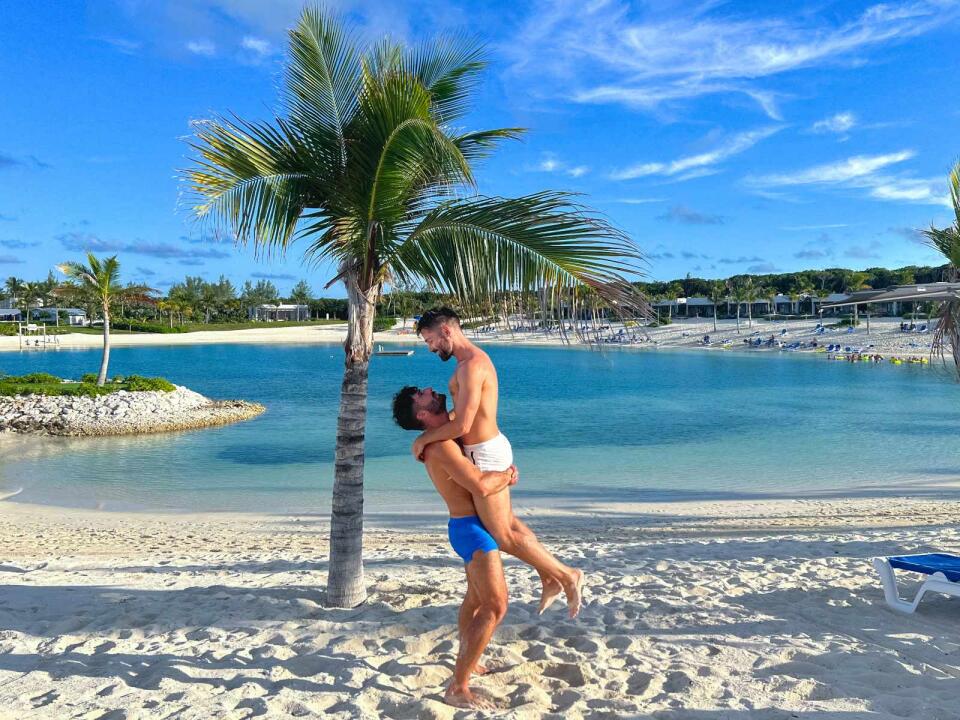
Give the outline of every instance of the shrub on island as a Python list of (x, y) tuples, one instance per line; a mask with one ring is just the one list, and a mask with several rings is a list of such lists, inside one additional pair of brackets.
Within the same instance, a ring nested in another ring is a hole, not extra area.
[(133, 332), (156, 333), (169, 334), (174, 333), (183, 333), (188, 331), (186, 327), (178, 325), (171, 326), (158, 323), (152, 323), (143, 321), (121, 318), (113, 321), (112, 327), (117, 330), (127, 330)]
[(66, 381), (47, 373), (35, 373), (22, 376), (0, 376), (0, 396), (30, 395), (95, 397), (120, 391), (137, 392), (153, 391), (170, 392), (175, 391), (175, 386), (164, 378), (150, 378), (134, 375), (125, 377), (118, 376), (101, 387), (96, 386), (96, 375), (92, 373), (85, 374), (80, 381)]

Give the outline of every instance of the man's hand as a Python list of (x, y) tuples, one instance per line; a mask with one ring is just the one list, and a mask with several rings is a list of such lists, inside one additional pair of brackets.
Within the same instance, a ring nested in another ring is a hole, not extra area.
[(510, 475), (510, 479), (508, 483), (509, 487), (510, 486), (516, 485), (519, 479), (519, 471), (515, 465), (511, 465), (507, 471)]
[(424, 435), (422, 434), (417, 437), (412, 446), (412, 453), (416, 460), (423, 462), (423, 455), (427, 444), (423, 440)]

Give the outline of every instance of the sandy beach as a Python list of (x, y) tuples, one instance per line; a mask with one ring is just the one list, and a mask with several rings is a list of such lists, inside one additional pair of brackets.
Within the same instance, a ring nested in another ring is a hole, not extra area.
[[(720, 320), (715, 332), (712, 318), (683, 318), (658, 328), (626, 328), (625, 333), (642, 337), (644, 341), (622, 346), (630, 348), (648, 349), (653, 348), (716, 351), (781, 352), (778, 348), (749, 348), (743, 340), (760, 337), (765, 340), (773, 335), (784, 344), (817, 341), (821, 347), (838, 344), (866, 353), (902, 357), (929, 357), (932, 333), (901, 333), (899, 318), (872, 318), (868, 332), (865, 317), (854, 333), (848, 333), (845, 328), (828, 328), (822, 335), (815, 332), (819, 321), (815, 319), (777, 321), (753, 320), (752, 328), (746, 319), (741, 320), (739, 331), (735, 320)], [(223, 331), (201, 331), (178, 334), (116, 334), (111, 336), (112, 347), (157, 346), (228, 343), (247, 344), (285, 344), (342, 343), (346, 335), (345, 323), (318, 326), (276, 327)], [(486, 343), (517, 343), (541, 345), (563, 345), (567, 342), (556, 333), (508, 331), (501, 327), (492, 332), (467, 334), (473, 340)], [(73, 333), (58, 336), (58, 343), (47, 348), (81, 349), (102, 347), (102, 338), (97, 335)], [(406, 328), (399, 326), (390, 331), (375, 333), (374, 344), (419, 342), (409, 321)], [(21, 350), (17, 337), (0, 337), (0, 352)], [(616, 334), (623, 325), (615, 324), (599, 333), (601, 338)], [(707, 334), (712, 339), (709, 347), (703, 346), (702, 339)], [(576, 343), (576, 335), (568, 333), (569, 340)], [(817, 351), (808, 348), (797, 352), (812, 353)], [(916, 325), (930, 324), (920, 319)], [(39, 348), (27, 348), (32, 352)]]
[[(911, 488), (909, 497), (589, 506), (575, 512), (521, 511), (555, 553), (589, 573), (587, 603), (579, 620), (570, 621), (561, 607), (537, 618), (535, 575), (511, 559), (506, 566), (511, 606), (489, 649), (491, 673), (477, 683), (508, 718), (650, 718), (676, 720), (956, 718), (960, 671), (956, 600), (931, 595), (913, 617), (888, 610), (868, 559), (874, 555), (929, 550), (960, 551), (960, 513), (949, 488)], [(355, 610), (329, 610), (322, 605), (327, 553), (327, 519), (309, 516), (115, 514), (34, 506), (0, 502), (0, 716), (36, 718), (473, 718), (440, 702), (455, 656), (455, 618), (463, 586), (463, 568), (447, 546), (440, 514), (369, 516), (365, 550), (369, 603)]]

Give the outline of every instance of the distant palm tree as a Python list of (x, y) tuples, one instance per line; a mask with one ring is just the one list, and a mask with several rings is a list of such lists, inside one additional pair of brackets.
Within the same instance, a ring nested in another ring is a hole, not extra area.
[(737, 333), (740, 334), (741, 304), (747, 300), (747, 294), (744, 282), (740, 281), (741, 282), (733, 282), (731, 287), (732, 291), (731, 293), (736, 303), (736, 319)]
[(815, 314), (814, 302), (817, 297), (817, 291), (813, 282), (806, 276), (801, 276), (796, 282), (792, 291), (791, 296), (796, 295), (798, 298), (798, 312), (801, 312), (800, 305), (802, 301), (802, 297), (805, 296), (810, 300), (811, 306), (811, 315)]
[(104, 386), (107, 375), (110, 351), (110, 328), (111, 310), (114, 304), (126, 299), (144, 299), (148, 293), (153, 292), (151, 288), (141, 285), (120, 286), (119, 281), (119, 263), (115, 256), (100, 260), (91, 253), (87, 253), (87, 265), (72, 261), (57, 265), (58, 269), (72, 281), (61, 286), (60, 293), (86, 298), (95, 302), (99, 305), (103, 320), (103, 353), (97, 381), (97, 386)]
[[(937, 229), (932, 226), (927, 230), (921, 231), (925, 236), (929, 245), (940, 252), (946, 259), (948, 263), (946, 278), (949, 282), (956, 282), (960, 273), (960, 161), (953, 168), (950, 174), (950, 188), (952, 204), (955, 215), (954, 224), (943, 229)], [(958, 376), (960, 379), (960, 297), (943, 302), (939, 310), (936, 329), (933, 336), (932, 351), (944, 359), (946, 347), (949, 346)]]
[(751, 277), (747, 277), (741, 285), (744, 300), (747, 304), (749, 328), (752, 328), (752, 305), (757, 300), (760, 295), (760, 288), (756, 285)]
[(199, 199), (194, 212), (229, 224), (240, 243), (253, 242), (259, 250), (284, 252), (297, 237), (307, 239), (307, 258), (331, 262), (339, 269), (333, 281), (344, 282), (349, 310), (338, 424), (326, 602), (331, 606), (354, 607), (366, 599), (362, 560), (364, 446), (368, 375), (374, 315), (385, 280), (430, 282), (467, 303), (504, 292), (546, 287), (558, 295), (580, 285), (590, 286), (619, 309), (643, 305), (637, 290), (625, 280), (625, 274), (637, 272), (641, 254), (629, 238), (562, 192), (543, 192), (512, 199), (475, 195), (472, 162), (490, 153), (502, 141), (518, 137), (522, 131), (515, 127), (462, 133), (453, 126), (463, 116), (484, 64), (480, 47), (464, 41), (429, 44), (413, 49), (385, 41), (362, 53), (336, 19), (308, 7), (291, 33), (284, 95), (286, 115), (265, 123), (220, 118), (198, 123), (193, 147), (199, 157), (184, 176)]
[[(845, 293), (850, 294), (857, 291), (871, 288), (866, 282), (872, 277), (868, 272), (845, 270), (842, 273), (842, 288)], [(858, 325), (858, 305), (853, 304), (853, 326)]]
[(714, 316), (714, 332), (718, 331), (717, 312), (717, 305), (724, 300), (727, 295), (727, 286), (723, 281), (717, 280), (710, 283), (709, 290), (709, 298), (713, 304)]

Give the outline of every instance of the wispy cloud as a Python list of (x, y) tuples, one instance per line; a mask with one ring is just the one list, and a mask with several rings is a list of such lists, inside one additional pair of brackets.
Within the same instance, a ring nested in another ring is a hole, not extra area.
[(142, 43), (140, 42), (124, 38), (110, 37), (98, 38), (103, 42), (108, 44), (120, 52), (124, 54), (132, 55), (137, 53), (142, 47)]
[(272, 51), (272, 46), (270, 42), (262, 38), (247, 35), (241, 40), (241, 47), (245, 50), (249, 51), (259, 59), (266, 58)]
[(556, 153), (552, 152), (545, 152), (541, 154), (541, 160), (534, 166), (527, 168), (533, 171), (551, 173), (562, 173), (571, 177), (578, 178), (588, 174), (591, 169), (585, 165), (580, 165), (572, 166), (558, 157)]
[(670, 221), (684, 224), (697, 225), (715, 225), (722, 224), (724, 220), (723, 216), (702, 213), (694, 210), (682, 205), (678, 205), (673, 207), (667, 212), (657, 217), (658, 220)]
[(82, 252), (100, 252), (129, 253), (169, 259), (188, 258), (199, 258), (222, 259), (231, 257), (230, 253), (213, 249), (191, 248), (185, 248), (166, 243), (149, 243), (141, 241), (128, 243), (106, 240), (92, 233), (69, 232), (57, 236), (57, 240), (68, 250)]
[(857, 119), (855, 114), (851, 112), (842, 112), (816, 122), (811, 126), (811, 131), (818, 134), (831, 133), (840, 135), (844, 135), (857, 124)]
[(211, 57), (216, 53), (216, 46), (212, 41), (205, 39), (189, 40), (185, 46), (188, 51), (196, 55)]
[(8, 254), (0, 255), (0, 264), (23, 264), (24, 260), (18, 256)]
[(256, 272), (252, 274), (252, 278), (272, 280), (291, 280), (296, 279), (296, 276), (291, 274), (279, 273), (276, 274), (272, 273)]
[(666, 162), (659, 161), (638, 163), (627, 168), (614, 171), (610, 178), (617, 180), (626, 180), (655, 175), (670, 177), (676, 176), (680, 179), (690, 179), (703, 176), (704, 171), (714, 172), (717, 164), (752, 147), (759, 142), (781, 130), (783, 126), (770, 126), (732, 135), (712, 150)]
[(852, 157), (839, 161), (815, 166), (791, 173), (771, 174), (753, 178), (750, 183), (766, 186), (786, 186), (812, 184), (837, 184), (869, 176), (882, 168), (908, 160), (915, 155), (912, 151), (907, 150), (888, 154), (871, 156), (861, 155)]
[(36, 241), (31, 242), (13, 239), (9, 239), (5, 240), (0, 240), (0, 245), (9, 249), (24, 249), (38, 246), (40, 242)]
[(643, 197), (637, 198), (619, 198), (615, 200), (615, 202), (629, 205), (640, 205), (664, 202), (667, 198), (651, 197), (647, 198)]
[(878, 251), (883, 247), (882, 243), (878, 241), (873, 241), (867, 245), (855, 244), (845, 249), (843, 253), (845, 257), (855, 259), (879, 259), (881, 256)]
[(809, 231), (814, 230), (837, 229), (849, 227), (849, 224), (845, 223), (834, 223), (830, 224), (799, 225), (793, 226), (782, 226), (781, 229), (787, 231)]
[(750, 186), (765, 188), (773, 187), (814, 185), (847, 187), (866, 189), (869, 196), (875, 199), (941, 205), (949, 205), (949, 199), (946, 193), (944, 180), (916, 178), (904, 174), (892, 175), (879, 172), (885, 169), (899, 164), (914, 157), (913, 151), (905, 150), (897, 152), (879, 155), (861, 155), (792, 172), (747, 177), (745, 181)]
[(147, 277), (154, 277), (157, 273), (152, 269), (139, 266), (138, 265), (135, 269), (141, 275)]
[(49, 169), (53, 165), (41, 160), (34, 155), (29, 155), (18, 157), (4, 152), (0, 152), (0, 170), (7, 168), (22, 167), (28, 167), (36, 169)]
[(751, 263), (763, 263), (768, 262), (763, 258), (755, 256), (750, 257), (746, 256), (740, 256), (735, 258), (727, 257), (720, 258), (717, 262), (726, 265), (741, 265)]
[(732, 11), (733, 4), (710, 2), (691, 4), (628, 3), (624, 0), (598, 0), (586, 4), (575, 0), (542, 1), (504, 51), (511, 56), (514, 72), (558, 79), (557, 93), (571, 96), (577, 101), (619, 103), (643, 110), (654, 110), (666, 104), (713, 94), (740, 94), (753, 100), (769, 117), (780, 119), (776, 94), (761, 82), (785, 72), (865, 59), (868, 50), (913, 37), (953, 21), (958, 16), (958, 5), (940, 0), (919, 0), (871, 5), (858, 14), (842, 13), (797, 13), (792, 16), (768, 17)]

